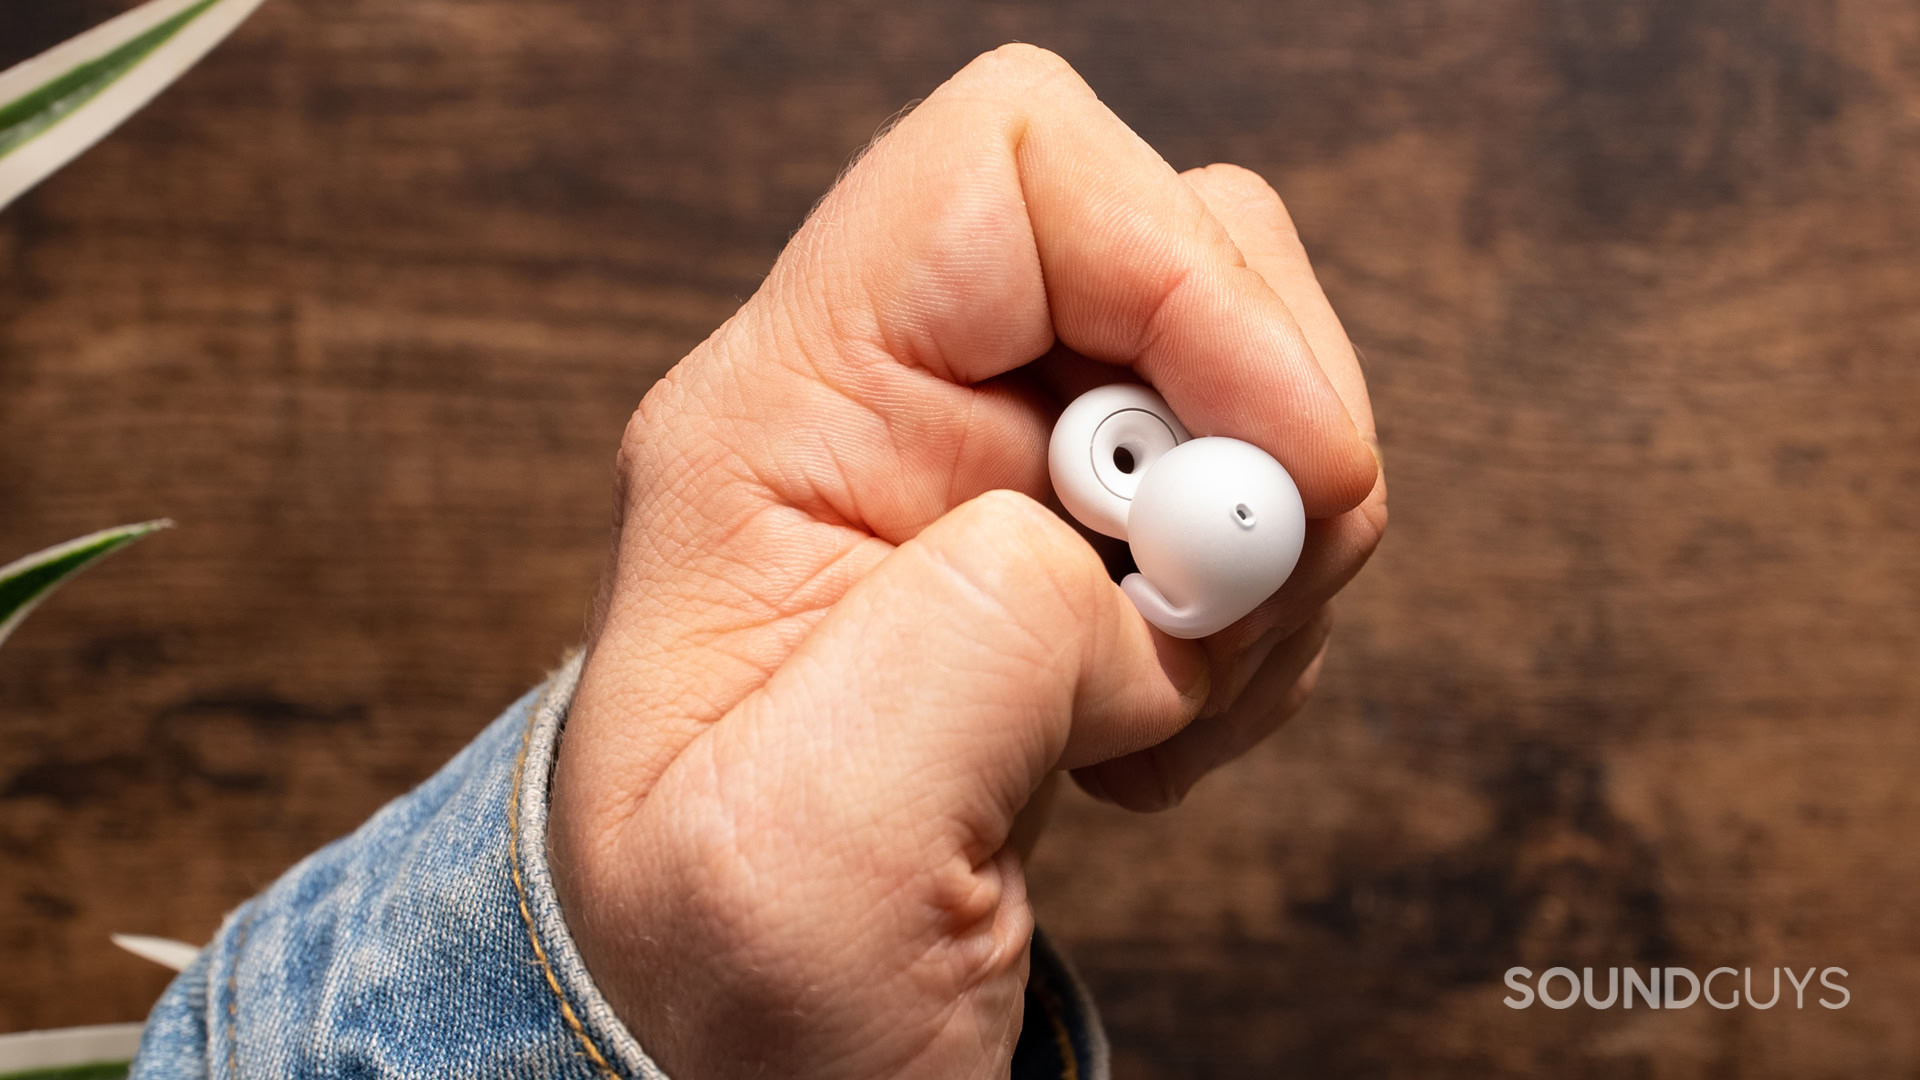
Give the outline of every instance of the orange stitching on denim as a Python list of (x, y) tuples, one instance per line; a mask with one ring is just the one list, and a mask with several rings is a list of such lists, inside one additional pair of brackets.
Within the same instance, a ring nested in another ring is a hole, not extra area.
[(517, 845), (519, 796), (533, 727), (541, 711), (548, 702), (544, 693), (529, 716), (515, 764), (508, 804), (508, 839), (510, 872), (518, 898), (518, 906), (534, 952), (550, 990), (556, 999), (564, 1019), (591, 1060), (603, 1076), (617, 1079), (617, 1075), (595, 1044), (576, 1015), (558, 981), (539, 938), (522, 879)]
[(237, 1078), (239, 1074), (237, 1064), (237, 971), (239, 964), (239, 951), (244, 944), (254, 913), (249, 911), (247, 917), (236, 926), (232, 948), (233, 958), (226, 981), (228, 990), (226, 1032), (229, 1046), (228, 1055), (229, 1076)]
[(1061, 1011), (1061, 1005), (1048, 982), (1043, 979), (1040, 985), (1033, 987), (1049, 1022), (1062, 1063), (1062, 1080), (1078, 1080), (1078, 1059), (1072, 1042), (1072, 1038)]

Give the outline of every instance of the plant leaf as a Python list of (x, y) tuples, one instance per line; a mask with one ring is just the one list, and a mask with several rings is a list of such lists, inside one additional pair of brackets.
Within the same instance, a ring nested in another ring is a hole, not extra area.
[(126, 1076), (127, 1064), (137, 1050), (144, 1024), (129, 1023), (0, 1034), (0, 1080), (101, 1080)]
[(194, 962), (202, 951), (200, 947), (175, 940), (151, 936), (118, 933), (110, 935), (110, 940), (117, 946), (130, 953), (176, 972), (182, 972)]
[(17, 99), (0, 106), (0, 156), (8, 152), (83, 105), (209, 7), (216, 0), (198, 0), (190, 7), (173, 15), (96, 58), (81, 63)]
[(34, 1069), (23, 1072), (9, 1072), (0, 1076), (0, 1080), (125, 1080), (130, 1070), (130, 1062), (102, 1062), (100, 1063), (58, 1067), (47, 1069)]
[(173, 525), (168, 519), (158, 520), (103, 530), (32, 554), (0, 568), (0, 645), (4, 642), (26, 615), (67, 578), (106, 555), (151, 533)]
[(263, 0), (152, 0), (0, 74), (0, 208), (101, 139), (192, 66), (260, 5)]

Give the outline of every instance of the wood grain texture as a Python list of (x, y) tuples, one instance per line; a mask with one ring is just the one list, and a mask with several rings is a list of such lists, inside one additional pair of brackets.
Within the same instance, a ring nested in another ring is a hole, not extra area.
[[(1344, 604), (1318, 702), (1269, 746), (1153, 820), (1067, 798), (1033, 872), (1041, 911), (1103, 1000), (1122, 1077), (1389, 1076), (1880, 1077), (1920, 1071), (1920, 855), (1920, 222), (1920, 8), (1890, 0), (1448, 0), (1444, 3), (946, 4), (444, 0), (274, 3), (145, 113), (0, 218), (0, 558), (109, 524), (167, 514), (182, 522), (65, 589), (0, 654), (0, 1030), (140, 1017), (166, 980), (105, 943), (115, 929), (205, 939), (224, 911), (436, 767), (576, 639), (605, 543), (613, 444), (646, 386), (738, 306), (840, 166), (892, 114), (982, 49), (1013, 38), (1055, 47), (1176, 166), (1232, 159), (1262, 172), (1286, 195), (1332, 298), (1366, 353), (1394, 491), (1391, 537)], [(1846, 1010), (1510, 1011), (1499, 977), (1511, 966), (1846, 967)], [(0, 6), (0, 61), (18, 60), (122, 7), (95, 1)]]

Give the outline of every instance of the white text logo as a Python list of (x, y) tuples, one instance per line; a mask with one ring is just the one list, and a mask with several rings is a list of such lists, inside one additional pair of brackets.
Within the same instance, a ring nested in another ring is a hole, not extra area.
[(1766, 998), (1756, 997), (1755, 968), (1715, 967), (1703, 977), (1686, 968), (1649, 968), (1646, 972), (1633, 968), (1581, 969), (1578, 973), (1567, 967), (1550, 967), (1535, 980), (1531, 968), (1513, 967), (1506, 970), (1505, 984), (1516, 993), (1502, 1000), (1510, 1009), (1528, 1009), (1537, 1000), (1552, 1009), (1565, 1009), (1582, 1002), (1593, 1009), (1635, 1008), (1636, 997), (1643, 1007), (1654, 1009), (1683, 1009), (1703, 1000), (1714, 1008), (1731, 1010), (1742, 1005), (1765, 1010), (1782, 1003), (1782, 975), (1790, 988), (1793, 1008), (1805, 1008), (1807, 992), (1817, 973), (1820, 989), (1817, 1003), (1828, 1009), (1843, 1009), (1850, 1001), (1850, 992), (1838, 981), (1849, 976), (1843, 967), (1807, 968), (1803, 975), (1792, 968), (1761, 969), (1758, 989)]

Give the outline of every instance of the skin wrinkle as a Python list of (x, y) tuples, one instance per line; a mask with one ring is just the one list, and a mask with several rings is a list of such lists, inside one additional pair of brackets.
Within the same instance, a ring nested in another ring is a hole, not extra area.
[[(1175, 249), (1157, 252), (1156, 295), (1143, 306), (1144, 319), (1121, 317), (1073, 319), (1071, 312), (1062, 312), (1050, 298), (1048, 311), (1053, 324), (1084, 322), (1105, 326), (1136, 324), (1136, 338), (1126, 343), (1087, 340), (1069, 343), (1078, 352), (1109, 363), (1129, 363), (1148, 356), (1161, 335), (1157, 328), (1166, 303), (1202, 260), (1193, 252)], [(1116, 194), (1109, 194), (1097, 204), (1105, 211), (1097, 226), (1142, 250), (1159, 230), (1139, 225), (1147, 219), (1136, 206), (1121, 201)], [(1016, 174), (1023, 189), (1032, 183), (1031, 173), (1034, 168), (1025, 138), (1016, 149)], [(1040, 249), (1036, 231), (1035, 241), (1044, 279), (1048, 252)], [(1137, 300), (1114, 306), (1135, 307)], [(1240, 252), (1229, 247), (1236, 261)]]
[(835, 506), (831, 496), (822, 491), (803, 471), (798, 485), (771, 477), (745, 455), (733, 457), (740, 467), (733, 477), (743, 485), (760, 489), (754, 494), (763, 496), (769, 506), (792, 510), (812, 518), (809, 523), (855, 530), (865, 534), (872, 533), (859, 522), (855, 515)]
[(836, 444), (836, 440), (826, 438), (819, 440), (818, 447), (834, 474), (835, 484), (833, 488), (845, 502), (845, 512), (855, 526), (872, 535), (877, 535), (881, 532), (874, 527), (872, 517), (862, 506), (857, 492), (859, 487), (853, 480), (855, 473), (848, 466)]
[[(655, 548), (662, 537), (682, 550), (696, 549), (688, 535), (704, 536), (712, 527), (723, 527), (729, 523), (717, 515), (729, 500), (713, 498), (715, 491), (726, 493), (742, 487), (750, 497), (762, 494), (751, 489), (767, 487), (746, 459), (730, 448), (714, 444), (697, 460), (678, 448), (667, 449), (671, 457), (658, 468), (643, 468), (642, 474), (650, 480), (665, 477), (665, 484), (645, 487), (640, 512), (633, 515), (650, 526), (642, 539)], [(719, 474), (732, 482), (715, 488), (710, 477)], [(704, 486), (706, 498), (694, 498), (685, 492)], [(682, 528), (659, 528), (663, 524)], [(771, 503), (771, 498), (756, 501)], [(652, 462), (650, 453), (645, 461)], [(656, 515), (664, 515), (664, 522)]]
[[(746, 855), (737, 816), (724, 796), (684, 802), (668, 815), (666, 835), (675, 840), (672, 850), (682, 853), (666, 866), (667, 876), (659, 879), (685, 881), (684, 899), (701, 898), (701, 905), (693, 912), (702, 937), (711, 942), (717, 955), (730, 955), (735, 964), (714, 964), (703, 969), (718, 975), (731, 969), (760, 974), (768, 970), (756, 951), (763, 936), (764, 906), (756, 901), (760, 871)], [(720, 793), (726, 786), (710, 755), (696, 750), (681, 756), (672, 770), (680, 780), (698, 763), (706, 765), (705, 789)], [(677, 980), (672, 971), (658, 973), (670, 988)], [(671, 1000), (675, 993), (665, 993), (660, 1000)]]
[[(1254, 424), (1247, 413), (1258, 413), (1260, 402), (1238, 401), (1228, 424), (1217, 430), (1201, 426), (1194, 434), (1237, 434), (1272, 452), (1283, 452), (1286, 448), (1273, 442), (1273, 433), (1286, 431), (1290, 427), (1307, 431), (1317, 426), (1311, 408), (1320, 396), (1311, 394), (1304, 402), (1297, 394), (1281, 399), (1295, 414), (1276, 423)], [(1280, 340), (1278, 350), (1267, 347), (1265, 342), (1242, 339), (1220, 351), (1237, 353), (1253, 358), (1254, 362), (1283, 370), (1289, 366), (1311, 371), (1324, 377), (1318, 360), (1290, 312), (1282, 310), (1281, 316), (1294, 332)], [(1243, 265), (1226, 271), (1228, 275), (1239, 277), (1261, 291), (1270, 291), (1256, 272)], [(1202, 382), (1211, 379), (1221, 393), (1225, 391), (1222, 372), (1197, 373)], [(1243, 304), (1242, 291), (1226, 288), (1222, 292), (1229, 304)], [(1337, 400), (1332, 403), (1348, 428), (1352, 427), (1351, 419)], [(1324, 407), (1318, 415), (1331, 418), (1337, 414)], [(1299, 352), (1288, 361), (1287, 354), (1295, 349)]]
[[(748, 789), (745, 801), (751, 804), (755, 799), (754, 785), (735, 776), (728, 777), (717, 768), (717, 759), (710, 753), (702, 752), (699, 757), (706, 768), (705, 786), (719, 797), (705, 802), (710, 811), (721, 811), (714, 820), (725, 824), (725, 837), (717, 841), (704, 832), (691, 846), (694, 851), (707, 857), (697, 860), (710, 874), (715, 865), (711, 857), (717, 845), (734, 857), (725, 863), (744, 872), (749, 884), (741, 887), (730, 877), (716, 889), (724, 897), (735, 897), (742, 919), (757, 920), (767, 913), (757, 899), (765, 894), (752, 881), (758, 880), (758, 867), (768, 860), (756, 852), (772, 852), (775, 863), (794, 847), (777, 836), (768, 839), (766, 826), (773, 823), (762, 821), (758, 829), (742, 825), (742, 817), (732, 808), (741, 801), (741, 796), (724, 794), (730, 790)], [(715, 931), (717, 940), (731, 942), (786, 939), (780, 926), (762, 927), (756, 920), (746, 932), (730, 923)], [(891, 892), (914, 886), (914, 876), (859, 874), (856, 880), (894, 881)], [(759, 993), (779, 997), (786, 996), (772, 987)], [(769, 971), (765, 962), (750, 965), (755, 971)], [(884, 911), (884, 896), (869, 907)], [(757, 834), (752, 842), (742, 839), (743, 831)], [(804, 1011), (794, 1010), (795, 1015), (804, 1015)]]
[[(978, 167), (960, 171), (954, 191), (943, 191), (938, 212), (943, 234), (922, 246), (932, 249), (906, 264), (910, 269), (930, 271), (931, 279), (921, 288), (907, 289), (892, 281), (888, 289), (875, 289), (871, 282), (863, 282), (864, 309), (873, 320), (882, 347), (903, 367), (923, 371), (954, 385), (973, 385), (977, 380), (964, 376), (947, 355), (945, 337), (952, 333), (955, 310), (974, 303), (996, 311), (1008, 310), (1043, 280), (1032, 228), (1015, 174), (991, 177)], [(1023, 334), (998, 326), (1003, 334), (1039, 339), (1026, 348), (1026, 360), (1043, 354), (1054, 338), (1051, 323), (1042, 307), (1034, 312), (1040, 325)], [(890, 317), (877, 300), (890, 292), (909, 318)], [(975, 296), (983, 279), (997, 288), (999, 295)], [(1004, 344), (986, 352), (1012, 356), (1020, 350)], [(1007, 187), (1016, 194), (1016, 206), (1001, 205)], [(1008, 285), (1008, 277), (1024, 278), (1030, 271), (1032, 280), (1024, 285)], [(1022, 268), (1017, 276), (1006, 273), (1010, 265)], [(1021, 249), (1015, 258), (1009, 247)]]
[[(724, 628), (718, 633), (699, 634), (690, 626), (683, 629), (674, 645), (663, 647), (654, 645), (644, 651), (655, 656), (677, 656), (681, 665), (691, 663), (712, 670), (711, 653), (718, 652), (764, 674), (767, 665), (741, 657), (731, 649), (708, 648), (725, 637), (795, 622), (786, 635), (789, 647), (818, 621), (818, 614), (808, 617), (755, 618), (744, 624)], [(683, 738), (692, 739), (738, 704), (699, 694), (694, 688), (704, 681), (682, 677), (671, 680), (686, 688), (653, 709), (631, 708), (628, 714), (652, 716), (648, 727), (655, 731), (677, 718), (692, 726)], [(633, 782), (623, 796), (615, 799), (609, 819), (616, 823), (626, 821), (659, 784), (658, 777), (651, 783)], [(701, 595), (697, 583), (687, 588), (687, 599), (700, 602), (703, 610), (712, 611), (717, 609)], [(776, 511), (786, 508), (770, 503), (759, 512)], [(660, 597), (648, 593), (645, 603), (656, 604)], [(716, 679), (717, 685), (732, 685), (732, 679)], [(841, 557), (853, 552), (854, 548), (842, 549)], [(715, 581), (725, 582), (725, 575), (714, 575)], [(670, 621), (684, 624), (686, 620), (666, 617)], [(668, 611), (685, 605), (666, 605)], [(653, 693), (658, 694), (661, 688), (657, 683)]]
[(958, 505), (962, 473), (966, 458), (966, 453), (976, 417), (979, 403), (977, 395), (969, 394), (966, 398), (966, 412), (959, 427), (960, 436), (950, 460), (944, 500), (946, 505)]
[[(777, 500), (763, 497), (756, 482), (741, 480), (730, 486), (744, 490), (746, 504), (723, 519), (708, 509), (691, 510), (692, 500), (688, 500), (689, 512), (700, 513), (706, 520), (700, 545), (688, 544), (683, 550), (692, 554), (672, 563), (674, 569), (703, 574), (705, 586), (725, 590), (750, 599), (756, 599), (748, 586), (738, 583), (731, 574), (707, 572), (705, 568), (716, 561), (754, 576), (759, 569), (755, 563), (729, 553), (730, 549), (769, 515), (776, 515), (790, 506)], [(708, 507), (718, 507), (724, 500), (708, 500)]]
[(1171, 304), (1193, 283), (1197, 268), (1192, 262), (1177, 264), (1168, 270), (1166, 278), (1157, 285), (1157, 293), (1148, 302), (1145, 312), (1146, 317), (1139, 323), (1139, 334), (1129, 354), (1133, 357), (1145, 357), (1163, 354), (1167, 331), (1166, 314)]
[[(1004, 651), (1000, 650), (995, 650), (997, 655), (1004, 655)], [(1029, 661), (1025, 661), (1025, 659), (1021, 659), (1020, 663), (1029, 663)], [(1066, 706), (1066, 701), (1062, 701), (1062, 707)], [(960, 580), (970, 580), (970, 578), (960, 578)], [(845, 693), (845, 687), (840, 689)]]
[(781, 596), (769, 602), (769, 607), (782, 618), (795, 618), (822, 613), (838, 599), (837, 595), (824, 603), (810, 602), (796, 604), (809, 587), (824, 580), (831, 573), (856, 556), (863, 556), (876, 545), (886, 548), (886, 552), (881, 552), (872, 561), (876, 563), (894, 550), (893, 546), (875, 537), (861, 534), (849, 535), (849, 542), (845, 548), (817, 570), (794, 584)]
[[(1015, 865), (1007, 878), (997, 886), (1006, 895), (974, 933), (955, 935), (984, 937), (987, 942), (982, 959), (969, 962), (962, 950), (954, 950), (952, 941), (934, 941), (925, 946), (906, 967), (908, 975), (932, 965), (935, 969), (930, 990), (946, 1003), (924, 1041), (899, 1056), (900, 1062), (879, 1075), (891, 1075), (941, 1042), (951, 1025), (971, 1015), (960, 1007), (988, 986), (995, 976), (1010, 968), (1018, 968), (1018, 985), (1025, 986), (1029, 955), (1025, 942), (1032, 934), (1031, 914), (1023, 903), (1026, 893), (1023, 875)], [(1011, 1035), (1018, 1036), (1019, 1010), (1012, 1009), (1010, 1024)], [(947, 972), (957, 965), (961, 968), (957, 979)], [(1014, 927), (1002, 927), (1006, 920), (1013, 920)], [(1005, 857), (996, 856), (989, 862), (997, 862)], [(948, 990), (958, 983), (959, 990)]]
[(964, 879), (966, 887), (932, 892), (921, 901), (928, 915), (930, 931), (920, 952), (902, 968), (909, 973), (928, 966), (938, 969), (959, 968), (963, 976), (958, 980), (943, 972), (935, 985), (952, 988), (957, 980), (961, 996), (993, 977), (1008, 944), (999, 934), (1012, 898), (1025, 895), (1024, 883), (1017, 866), (1009, 870), (1006, 856), (998, 852), (977, 866), (956, 855), (956, 876)]
[[(901, 836), (901, 851), (924, 854), (929, 848), (947, 848), (950, 829), (957, 824), (975, 837), (974, 822), (1012, 810), (1013, 795), (949, 821), (949, 808), (935, 794), (951, 782), (955, 770), (965, 764), (947, 761), (903, 759), (884, 744), (875, 746), (865, 741), (874, 730), (906, 720), (895, 712), (882, 715), (862, 715), (862, 741), (849, 742), (850, 733), (841, 727), (837, 755), (854, 771), (884, 771), (898, 778), (898, 793), (893, 799), (873, 801), (859, 818), (857, 825)], [(955, 702), (930, 701), (916, 723), (926, 735), (976, 735), (987, 738), (990, 733), (980, 730), (973, 713), (963, 713)], [(1009, 677), (1004, 665), (978, 664), (981, 687), (1005, 685)], [(866, 687), (810, 686), (813, 697), (836, 700)], [(964, 846), (972, 861), (978, 861), (1005, 840), (999, 833), (978, 833), (988, 837), (988, 846)], [(1027, 753), (1035, 761), (1046, 761), (1049, 749), (1038, 735)], [(991, 777), (981, 777), (976, 785), (984, 798), (997, 786)], [(1001, 653), (992, 659), (1022, 663)], [(942, 725), (940, 718), (949, 716), (952, 720)], [(1035, 724), (1031, 729), (1044, 730), (1045, 725)], [(829, 843), (837, 847), (840, 841), (829, 838)]]
[[(1007, 753), (1013, 752), (1010, 740), (1023, 734), (1029, 739), (1020, 749), (1020, 758), (1029, 763), (1028, 771), (1043, 779), (1047, 764), (1059, 761), (1066, 744), (1065, 733), (1059, 730), (1058, 722), (1071, 708), (1071, 687), (1056, 679), (1047, 679), (1048, 685), (1057, 689), (1057, 699), (1028, 705), (1021, 711), (1003, 715), (991, 735), (1007, 744)], [(1035, 781), (1016, 790), (1008, 790), (1003, 779), (990, 775), (981, 775), (973, 785), (976, 792), (991, 800), (992, 805), (979, 813), (952, 815), (968, 832), (967, 850), (973, 862), (981, 861), (1006, 842), (1013, 817), (1040, 781)], [(998, 650), (988, 655), (1024, 669), (1052, 672), (1060, 669), (1055, 664), (1038, 664), (1012, 651)], [(983, 820), (1007, 819), (985, 831), (977, 827)], [(998, 685), (1008, 678), (997, 666), (990, 669)], [(970, 715), (962, 721), (973, 731), (975, 721)], [(985, 687), (985, 680), (975, 680), (976, 687)], [(909, 781), (911, 770), (902, 774)], [(902, 784), (910, 791), (912, 784)]]
[[(708, 520), (721, 526), (725, 531), (698, 546), (690, 544), (684, 546), (697, 554), (691, 559), (666, 559), (683, 571), (698, 573), (709, 586), (733, 592), (763, 609), (750, 614), (748, 618), (759, 621), (773, 621), (781, 615), (785, 600), (828, 571), (855, 548), (858, 541), (871, 538), (857, 532), (851, 540), (832, 549), (825, 563), (807, 572), (800, 581), (788, 587), (780, 600), (771, 600), (754, 588), (740, 585), (733, 574), (716, 571), (711, 567), (714, 560), (757, 576), (762, 575), (767, 564), (763, 558), (751, 560), (727, 554), (733, 543), (757, 526), (765, 525), (765, 516), (794, 508), (774, 499), (764, 499), (758, 508), (738, 513), (732, 521), (719, 521), (709, 513)], [(751, 493), (766, 490), (766, 484), (757, 479), (739, 481)], [(699, 644), (699, 637), (690, 632), (681, 634), (681, 644)], [(709, 639), (746, 628), (739, 626), (720, 627)], [(675, 509), (684, 508), (694, 500), (688, 500)], [(742, 603), (740, 609), (747, 610), (753, 605)]]
[[(784, 316), (789, 335), (816, 377), (833, 389), (846, 395), (845, 390), (827, 379), (826, 370), (807, 346), (811, 337), (798, 325), (798, 312), (809, 311), (825, 319), (826, 340), (847, 347), (871, 347), (882, 357), (894, 359), (885, 347), (884, 333), (877, 328), (871, 333), (853, 334), (843, 323), (838, 298), (833, 294), (841, 269), (836, 261), (819, 259), (815, 251), (809, 249), (803, 263), (810, 272), (802, 273), (783, 260), (777, 269), (781, 276), (777, 287), (782, 293), (808, 286), (810, 292), (799, 301), (776, 305), (777, 312)], [(856, 269), (854, 279), (840, 288), (855, 295), (864, 294), (866, 290)], [(838, 233), (838, 223), (822, 223), (821, 234)], [(858, 406), (869, 408), (864, 402), (847, 395)], [(856, 367), (863, 368), (868, 365), (863, 361)], [(831, 237), (823, 235), (822, 242)], [(888, 419), (881, 414), (882, 423)]]
[[(1062, 598), (1064, 603), (1064, 601), (1065, 599), (1063, 594)], [(1056, 585), (1058, 584), (1057, 582)], [(1050, 518), (1049, 520), (1051, 520)]]
[[(798, 505), (812, 504), (825, 508), (843, 523), (860, 527), (877, 534), (869, 518), (860, 508), (852, 475), (838, 457), (832, 439), (823, 439), (818, 446), (830, 456), (838, 478), (833, 494), (828, 492), (804, 469), (799, 476), (809, 500), (789, 485), (768, 485), (775, 493)], [(809, 345), (809, 339), (788, 314), (788, 336), (793, 352), (805, 363), (813, 382), (835, 394), (862, 414), (878, 422), (889, 447), (902, 457), (894, 421), (888, 410), (876, 406), (828, 375), (829, 365), (823, 364)], [(829, 326), (830, 340), (847, 341), (837, 324)], [(873, 362), (861, 360), (856, 367), (866, 370)]]
[[(886, 543), (858, 530), (808, 521), (803, 527), (816, 534), (821, 529), (830, 530), (844, 542), (807, 542), (809, 561), (805, 567), (781, 566), (787, 572), (778, 579), (771, 579), (767, 562), (719, 548), (708, 553), (699, 565), (680, 568), (700, 576), (688, 599), (698, 598), (706, 612), (738, 611), (740, 622), (689, 629), (678, 638), (674, 647), (701, 646), (747, 631), (765, 628), (782, 620), (831, 605), (838, 595), (821, 602), (809, 601), (796, 608), (791, 605), (813, 584), (826, 579), (836, 568), (869, 545)], [(792, 508), (771, 502), (730, 528), (729, 541), (764, 527), (765, 518)], [(734, 602), (714, 601), (710, 592), (716, 590), (730, 593), (737, 598)]]
[[(1095, 751), (1080, 750), (1074, 757), (1083, 757), (1090, 753), (1109, 758), (1117, 748), (1137, 744), (1142, 740), (1137, 728), (1148, 726), (1136, 720), (1132, 723), (1121, 724), (1121, 718), (1140, 712), (1139, 706), (1124, 699), (1138, 692), (1136, 688), (1125, 688), (1100, 698), (1095, 687), (1087, 685), (1077, 691), (1081, 712), (1105, 715), (1112, 718), (1112, 735)], [(1204, 681), (1197, 693), (1173, 688), (1174, 706), (1179, 715), (1189, 718), (1187, 724), (1197, 712), (1205, 692)], [(1096, 654), (1090, 662), (1100, 662)], [(1162, 725), (1150, 725), (1157, 731)], [(1181, 729), (1188, 725), (1181, 723)]]
[[(1052, 636), (1038, 628), (1028, 625), (1022, 616), (1008, 607), (1005, 600), (976, 581), (969, 571), (955, 562), (946, 552), (929, 546), (916, 549), (933, 567), (944, 572), (946, 579), (958, 586), (960, 590), (1003, 619), (1004, 623), (1024, 635), (1025, 644), (1037, 653), (1057, 655), (1057, 646), (1049, 644)], [(1008, 655), (1021, 655), (1016, 651), (1010, 651)]]

